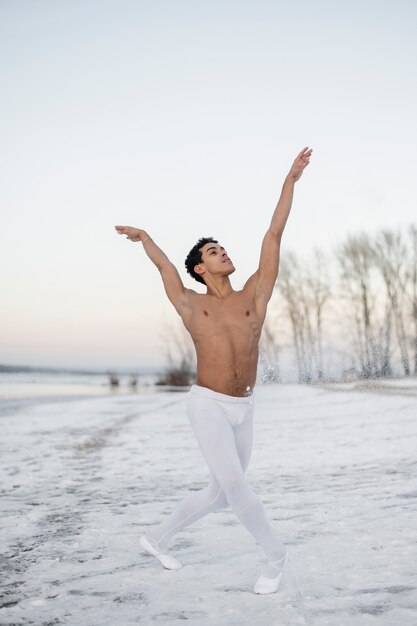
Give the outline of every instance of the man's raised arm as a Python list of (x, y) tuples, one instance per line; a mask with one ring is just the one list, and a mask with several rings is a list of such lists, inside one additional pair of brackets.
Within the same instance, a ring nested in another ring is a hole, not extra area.
[(143, 247), (147, 255), (156, 266), (160, 272), (168, 298), (174, 306), (179, 314), (182, 315), (184, 311), (184, 307), (188, 306), (187, 290), (185, 288), (178, 272), (176, 268), (166, 255), (157, 245), (146, 231), (144, 230), (128, 226), (116, 225), (115, 228), (118, 233), (126, 236), (130, 240), (136, 242), (142, 242)]
[(255, 289), (255, 297), (265, 304), (269, 301), (278, 275), (279, 262), (281, 238), (291, 209), (295, 182), (298, 181), (310, 160), (312, 149), (306, 147), (297, 156), (288, 174), (285, 179), (280, 197), (272, 217), (270, 225), (263, 239), (260, 258), (259, 267), (253, 276), (250, 277), (245, 286), (253, 285)]
[(294, 189), (294, 184), (298, 181), (302, 174), (304, 169), (308, 164), (313, 150), (306, 147), (297, 156), (288, 174), (285, 179), (280, 197), (277, 205), (272, 217), (269, 230), (276, 238), (281, 237), (291, 209)]

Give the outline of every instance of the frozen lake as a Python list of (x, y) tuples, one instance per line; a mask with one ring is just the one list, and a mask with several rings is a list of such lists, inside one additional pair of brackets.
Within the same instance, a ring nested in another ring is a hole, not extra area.
[(175, 536), (170, 549), (185, 565), (179, 571), (164, 571), (157, 561), (142, 552), (137, 541), (141, 533), (167, 515), (190, 489), (198, 489), (206, 485), (207, 471), (185, 413), (186, 393), (162, 393), (113, 396), (10, 406), (1, 419), (2, 498), (1, 503), (2, 592), (0, 625), (23, 625), (126, 626), (132, 624), (183, 624), (211, 626), (368, 626), (417, 626), (417, 381), (396, 384), (304, 386), (298, 385), (257, 386), (256, 393), (254, 448), (247, 478), (263, 503), (276, 532), (290, 550), (290, 561), (277, 594), (258, 596), (251, 591), (264, 562), (263, 552), (229, 509), (213, 513)]

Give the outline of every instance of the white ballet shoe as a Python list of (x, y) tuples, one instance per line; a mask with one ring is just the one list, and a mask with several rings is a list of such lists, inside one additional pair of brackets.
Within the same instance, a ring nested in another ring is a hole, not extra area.
[(161, 553), (158, 549), (151, 545), (145, 535), (142, 535), (139, 540), (140, 543), (146, 552), (157, 558), (163, 566), (165, 568), (170, 570), (173, 569), (178, 569), (182, 568), (182, 563), (170, 555)]
[(284, 564), (280, 572), (277, 577), (273, 578), (269, 578), (262, 575), (259, 578), (256, 582), (254, 588), (254, 593), (261, 594), (270, 594), (276, 592), (280, 583), (284, 569), (287, 563), (289, 553), (288, 549), (284, 557), (278, 561), (271, 561), (275, 564), (281, 563), (282, 560), (285, 559)]

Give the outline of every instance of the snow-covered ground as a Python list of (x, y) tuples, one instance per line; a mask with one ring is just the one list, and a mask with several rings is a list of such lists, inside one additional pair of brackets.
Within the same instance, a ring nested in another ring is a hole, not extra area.
[(1, 496), (2, 592), (0, 625), (25, 625), (123, 626), (133, 624), (183, 624), (211, 626), (366, 626), (417, 626), (417, 387), (407, 383), (407, 389), (349, 388), (338, 385), (312, 386), (290, 385), (258, 386), (256, 403), (254, 449), (247, 476), (282, 541), (289, 547), (291, 557), (278, 592), (269, 596), (256, 596), (251, 590), (264, 562), (262, 551), (229, 509), (208, 515), (175, 537), (170, 549), (185, 565), (180, 571), (167, 571), (139, 548), (138, 538), (147, 527), (158, 523), (189, 490), (204, 487), (208, 472), (186, 417), (184, 393), (115, 396), (10, 406), (0, 421), (3, 486)]

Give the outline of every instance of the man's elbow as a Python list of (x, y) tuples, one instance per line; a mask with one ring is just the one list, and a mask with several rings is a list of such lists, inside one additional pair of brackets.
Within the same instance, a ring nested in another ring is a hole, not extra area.
[(268, 230), (268, 234), (271, 238), (275, 240), (277, 244), (279, 244), (281, 240), (283, 232), (283, 229), (271, 227)]

